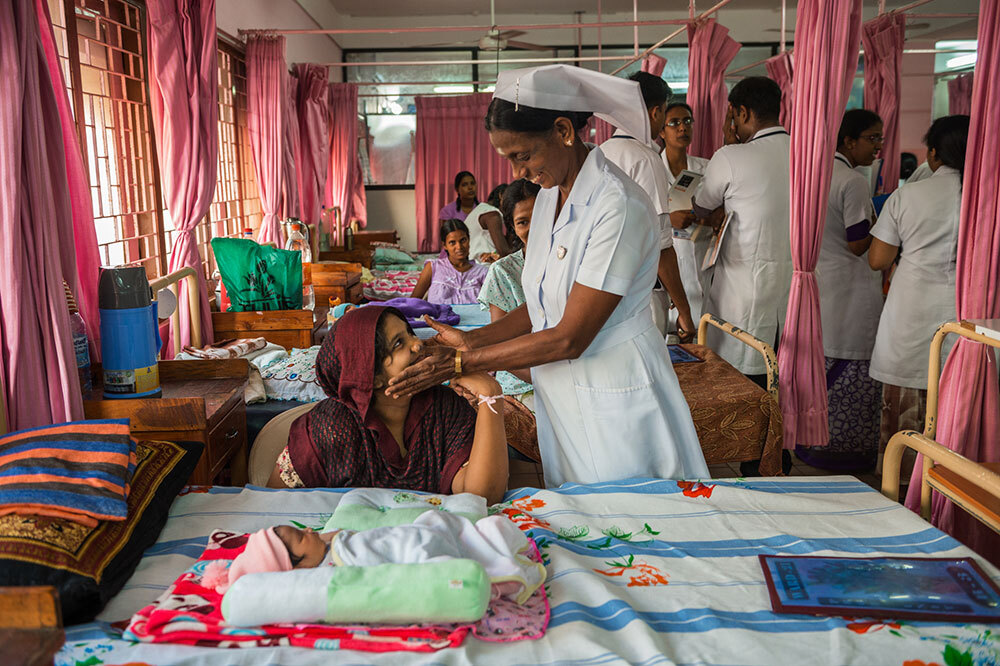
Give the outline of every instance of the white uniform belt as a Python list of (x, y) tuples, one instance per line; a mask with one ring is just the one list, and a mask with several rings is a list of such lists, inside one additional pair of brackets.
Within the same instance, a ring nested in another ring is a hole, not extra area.
[(642, 308), (632, 317), (624, 321), (609, 327), (602, 328), (583, 354), (583, 356), (591, 355), (638, 337), (651, 328), (655, 329), (649, 307), (647, 306)]

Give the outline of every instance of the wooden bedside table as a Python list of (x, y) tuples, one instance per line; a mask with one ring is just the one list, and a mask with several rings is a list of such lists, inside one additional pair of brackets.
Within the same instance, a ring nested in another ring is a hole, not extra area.
[(374, 257), (374, 248), (368, 245), (361, 246), (355, 245), (354, 249), (349, 251), (342, 247), (334, 247), (329, 250), (319, 252), (319, 261), (339, 261), (359, 263), (366, 268), (372, 269)]
[(248, 450), (244, 390), (248, 381), (249, 363), (242, 359), (227, 360), (159, 361), (159, 369), (162, 398), (103, 400), (100, 373), (95, 371), (94, 391), (84, 397), (85, 416), (90, 419), (129, 418), (133, 438), (174, 441), (199, 441), (205, 443), (205, 450), (188, 483), (209, 486), (228, 464), (231, 469), (231, 483), (239, 487), (247, 483)]

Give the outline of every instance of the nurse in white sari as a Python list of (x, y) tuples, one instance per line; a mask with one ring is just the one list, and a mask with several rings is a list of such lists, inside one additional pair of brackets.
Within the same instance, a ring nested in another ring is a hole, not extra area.
[(681, 392), (664, 343), (650, 316), (649, 303), (659, 256), (658, 221), (648, 195), (597, 150), (582, 144), (578, 135), (592, 112), (648, 143), (649, 126), (637, 83), (575, 67), (557, 65), (502, 72), (485, 122), (495, 149), (510, 160), (516, 177), (524, 177), (542, 186), (535, 204), (522, 279), (527, 303), (491, 325), (467, 333), (434, 323), (440, 346), (427, 348), (427, 356), (395, 379), (386, 391), (392, 395), (411, 394), (461, 373), (530, 367), (535, 388), (538, 434), (546, 486), (619, 480), (627, 477), (707, 478), (709, 474), (686, 402)]

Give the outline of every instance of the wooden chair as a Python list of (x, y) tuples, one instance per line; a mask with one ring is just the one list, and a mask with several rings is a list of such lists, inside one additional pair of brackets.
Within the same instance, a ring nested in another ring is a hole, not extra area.
[(775, 353), (771, 346), (745, 331), (716, 316), (706, 312), (700, 319), (697, 337), (697, 344), (705, 346), (707, 342), (707, 334), (708, 326), (712, 325), (761, 353), (764, 358), (767, 378), (766, 390), (773, 398), (777, 404), (779, 400), (778, 385), (778, 369)]
[(1000, 533), (1000, 463), (980, 463), (970, 460), (935, 441), (937, 419), (939, 382), (943, 341), (950, 332), (983, 344), (1000, 348), (1000, 340), (979, 333), (968, 323), (949, 322), (941, 326), (932, 340), (929, 360), (927, 402), (924, 432), (904, 431), (895, 434), (888, 443), (883, 460), (882, 493), (894, 501), (898, 501), (900, 465), (904, 449), (910, 448), (923, 455), (921, 483), (921, 514), (925, 520), (930, 520), (931, 490), (935, 490), (996, 531)]

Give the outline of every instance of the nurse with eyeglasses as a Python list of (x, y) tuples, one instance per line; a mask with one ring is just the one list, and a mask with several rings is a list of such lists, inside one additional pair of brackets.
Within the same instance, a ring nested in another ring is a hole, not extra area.
[[(681, 211), (670, 213), (670, 221), (674, 231), (674, 244), (679, 270), (689, 305), (692, 318), (696, 326), (701, 317), (704, 298), (712, 279), (712, 269), (704, 271), (700, 270), (701, 259), (708, 250), (712, 237), (710, 233), (699, 233), (694, 241), (690, 239), (692, 226), (698, 222), (692, 211)], [(692, 140), (693, 112), (687, 104), (675, 101), (666, 107), (666, 121), (660, 136), (665, 146), (661, 156), (665, 164), (670, 188), (683, 169), (703, 174), (708, 160), (686, 154)]]

